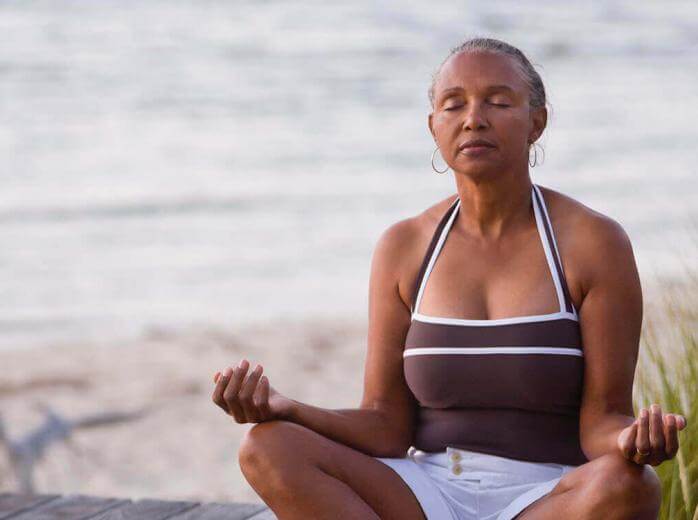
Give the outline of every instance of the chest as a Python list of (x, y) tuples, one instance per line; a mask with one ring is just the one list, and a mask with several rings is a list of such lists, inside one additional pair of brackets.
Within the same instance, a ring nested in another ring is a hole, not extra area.
[(500, 244), (494, 248), (481, 248), (451, 233), (429, 275), (428, 282), (424, 287), (419, 312), (428, 315), (457, 317), (475, 319), (494, 319), (506, 317), (541, 314), (554, 311), (558, 306), (556, 289), (553, 277), (543, 249), (535, 236), (521, 235), (517, 241)]

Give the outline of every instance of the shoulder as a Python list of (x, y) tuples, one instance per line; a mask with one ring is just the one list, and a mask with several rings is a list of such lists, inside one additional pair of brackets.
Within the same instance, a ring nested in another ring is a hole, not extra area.
[(457, 194), (455, 193), (438, 201), (415, 215), (401, 219), (388, 226), (379, 236), (375, 246), (372, 263), (375, 270), (390, 271), (392, 277), (406, 306), (410, 307), (412, 285), (417, 275), (427, 248), (440, 221), (448, 209), (456, 199)]
[(415, 215), (400, 220), (387, 227), (380, 235), (378, 241), (378, 245), (394, 250), (409, 249), (416, 245), (421, 241), (429, 241), (444, 214), (456, 199), (457, 194), (453, 194), (437, 202)]
[(574, 272), (584, 293), (595, 280), (607, 270), (635, 268), (632, 245), (628, 234), (620, 223), (611, 217), (595, 210), (575, 199), (558, 191), (540, 186), (557, 240), (561, 257), (570, 259), (570, 271)]

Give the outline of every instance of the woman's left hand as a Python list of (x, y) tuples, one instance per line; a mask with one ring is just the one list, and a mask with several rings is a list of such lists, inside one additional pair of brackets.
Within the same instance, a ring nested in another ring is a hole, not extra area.
[(630, 425), (621, 431), (617, 440), (618, 447), (625, 458), (639, 464), (649, 464), (653, 466), (657, 466), (666, 460), (673, 458), (678, 450), (678, 431), (686, 427), (687, 422), (684, 416), (670, 413), (662, 414), (661, 407), (657, 404), (652, 404), (650, 409), (642, 408), (638, 418)]

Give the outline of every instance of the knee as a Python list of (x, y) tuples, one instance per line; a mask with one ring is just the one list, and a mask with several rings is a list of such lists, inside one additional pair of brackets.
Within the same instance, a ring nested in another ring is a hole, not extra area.
[(241, 469), (246, 477), (260, 471), (264, 471), (267, 475), (273, 468), (272, 460), (278, 460), (278, 454), (282, 453), (282, 445), (288, 425), (286, 421), (275, 420), (255, 424), (246, 432), (241, 441), (238, 452), (238, 461)]
[(661, 502), (661, 483), (654, 469), (649, 465), (637, 465), (616, 454), (603, 456), (594, 470), (589, 483), (590, 487), (591, 502), (597, 506), (599, 511), (618, 511), (618, 518), (656, 518)]
[(295, 461), (291, 460), (289, 456), (288, 440), (291, 436), (293, 424), (283, 420), (274, 420), (253, 425), (244, 435), (238, 450), (238, 462), (242, 475), (264, 501), (269, 505), (272, 501), (285, 500), (291, 500), (294, 492), (294, 469)]

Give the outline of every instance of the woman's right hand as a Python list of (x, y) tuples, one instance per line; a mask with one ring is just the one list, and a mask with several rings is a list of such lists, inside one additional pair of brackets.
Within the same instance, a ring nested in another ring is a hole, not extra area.
[(237, 423), (257, 423), (280, 419), (287, 419), (294, 404), (294, 401), (284, 396), (271, 387), (266, 376), (262, 376), (263, 367), (259, 365), (245, 378), (249, 365), (248, 361), (244, 359), (234, 368), (228, 367), (222, 372), (215, 372), (213, 379), (216, 384), (212, 397), (213, 402), (229, 415), (233, 416)]

